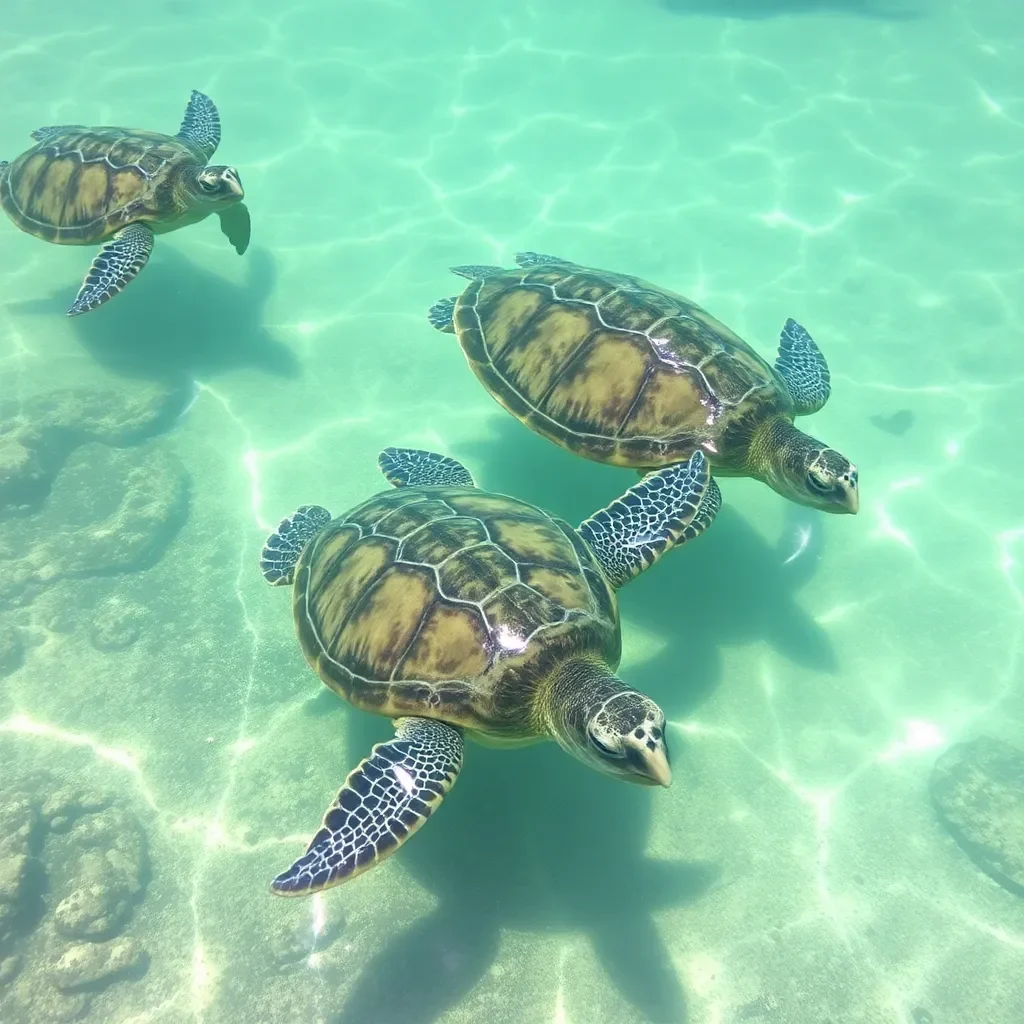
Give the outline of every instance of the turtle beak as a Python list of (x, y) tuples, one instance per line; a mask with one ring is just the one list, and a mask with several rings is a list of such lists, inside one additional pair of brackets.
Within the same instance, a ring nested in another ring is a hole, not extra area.
[(859, 493), (858, 478), (856, 466), (851, 466), (849, 472), (844, 477), (842, 481), (845, 500), (844, 504), (847, 512), (851, 514), (857, 514), (859, 509)]
[(652, 749), (644, 742), (628, 746), (627, 758), (633, 767), (632, 780), (645, 785), (658, 785), (667, 788), (671, 785), (672, 774), (666, 745), (663, 741), (657, 743)]
[(229, 167), (225, 169), (222, 178), (233, 194), (240, 198), (244, 198), (244, 192), (237, 173), (234, 169)]
[(648, 774), (654, 784), (670, 788), (672, 774), (666, 748), (661, 744), (655, 752), (649, 752), (645, 762)]

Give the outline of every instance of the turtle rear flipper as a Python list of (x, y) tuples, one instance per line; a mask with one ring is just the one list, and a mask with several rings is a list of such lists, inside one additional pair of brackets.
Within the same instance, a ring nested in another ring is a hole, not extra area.
[(456, 460), (450, 457), (423, 450), (390, 447), (383, 450), (378, 457), (378, 465), (385, 478), (395, 486), (425, 486), (432, 485), (474, 487), (474, 481), (468, 470)]
[(145, 266), (153, 248), (153, 231), (143, 223), (133, 223), (116, 233), (103, 247), (94, 259), (75, 300), (67, 312), (67, 316), (75, 316), (96, 308), (123, 290)]
[(577, 530), (590, 546), (613, 586), (617, 588), (646, 569), (671, 548), (695, 538), (709, 526), (720, 508), (721, 496), (717, 485), (710, 475), (710, 467), (704, 452), (698, 449), (688, 460), (649, 474), (606, 507), (584, 521)]
[(424, 718), (409, 717), (395, 720), (396, 734), (392, 740), (374, 746), (370, 754), (348, 776), (305, 854), (272, 881), (272, 891), (281, 895), (307, 895), (354, 878), (393, 854), (409, 837), (423, 825), (456, 782), (463, 758), (463, 743), (460, 731), (442, 722)]
[(215, 105), (209, 97), (193, 89), (180, 127), (175, 137), (200, 151), (208, 162), (213, 157), (221, 138), (221, 127), (219, 114)]
[(454, 312), (458, 297), (454, 296), (442, 299), (432, 305), (428, 312), (428, 319), (432, 326), (444, 333), (455, 333), (454, 320)]
[(282, 520), (275, 531), (268, 536), (261, 553), (260, 568), (265, 580), (272, 585), (290, 585), (293, 581), (295, 567), (304, 547), (333, 518), (327, 509), (317, 505), (300, 506), (292, 515)]
[(790, 317), (782, 329), (775, 369), (783, 379), (794, 403), (797, 414), (804, 415), (816, 412), (824, 406), (830, 395), (830, 374), (825, 358), (808, 332)]
[(238, 255), (244, 254), (249, 244), (251, 231), (250, 213), (243, 202), (237, 202), (221, 211), (219, 215), (221, 229)]

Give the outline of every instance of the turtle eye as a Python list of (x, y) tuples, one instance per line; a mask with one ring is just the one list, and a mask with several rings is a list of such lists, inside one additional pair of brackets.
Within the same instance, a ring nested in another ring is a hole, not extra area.
[(824, 481), (812, 472), (809, 472), (806, 477), (807, 484), (810, 490), (822, 495), (830, 494), (834, 488), (831, 483)]
[(612, 748), (603, 743), (593, 732), (589, 732), (589, 737), (590, 741), (602, 756), (612, 759), (622, 759), (625, 755), (620, 751)]
[(204, 177), (199, 177), (199, 183), (201, 188), (204, 192), (212, 194), (219, 190), (219, 182), (215, 180), (211, 180)]

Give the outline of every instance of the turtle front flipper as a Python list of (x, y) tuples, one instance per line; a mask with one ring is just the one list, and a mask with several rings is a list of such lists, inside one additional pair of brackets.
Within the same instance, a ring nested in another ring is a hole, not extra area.
[(671, 548), (695, 538), (709, 526), (720, 508), (721, 496), (717, 485), (710, 475), (710, 467), (704, 452), (697, 449), (686, 463), (679, 463), (649, 474), (606, 507), (583, 522), (577, 530), (593, 551), (613, 586), (618, 588), (647, 568)]
[(142, 223), (133, 223), (114, 234), (95, 257), (75, 300), (67, 312), (67, 316), (75, 316), (96, 308), (120, 292), (134, 279), (147, 263), (153, 247), (153, 231)]
[(329, 511), (318, 505), (299, 506), (296, 512), (282, 520), (275, 531), (268, 536), (260, 555), (260, 568), (265, 580), (272, 585), (292, 585), (295, 567), (305, 545), (333, 519)]
[(458, 296), (454, 296), (439, 300), (431, 306), (428, 312), (428, 319), (432, 326), (444, 333), (455, 333), (454, 314)]
[(813, 414), (824, 406), (830, 394), (830, 373), (824, 356), (806, 329), (789, 317), (782, 330), (775, 368), (784, 381), (794, 403), (796, 413), (800, 415)]
[(392, 740), (375, 745), (368, 756), (350, 773), (304, 855), (272, 881), (272, 891), (281, 895), (307, 895), (351, 879), (392, 855), (429, 818), (456, 781), (463, 759), (463, 740), (458, 730), (442, 722), (424, 718), (408, 717), (395, 720), (396, 734)]
[(251, 231), (251, 224), (249, 211), (243, 202), (237, 202), (227, 207), (219, 213), (220, 225), (221, 229), (238, 255), (244, 254), (249, 244)]
[(219, 114), (212, 100), (200, 92), (193, 90), (186, 108), (181, 125), (176, 137), (203, 154), (207, 162), (213, 157), (221, 138), (221, 128)]
[(525, 269), (537, 266), (550, 265), (572, 265), (570, 261), (555, 256), (529, 251), (525, 252), (519, 252), (514, 254), (514, 260), (518, 266)]
[(448, 268), (451, 272), (473, 281), (484, 280), (491, 277), (499, 276), (506, 273), (505, 269), (499, 266), (491, 265), (461, 265)]
[(475, 486), (472, 476), (464, 466), (453, 458), (422, 450), (390, 447), (383, 450), (378, 457), (378, 466), (386, 479), (395, 486), (428, 486), (433, 485), (471, 487)]

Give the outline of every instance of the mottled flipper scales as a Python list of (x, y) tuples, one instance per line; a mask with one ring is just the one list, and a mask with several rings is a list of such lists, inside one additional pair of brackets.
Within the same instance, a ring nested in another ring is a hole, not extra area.
[(292, 585), (295, 567), (304, 547), (332, 518), (330, 512), (319, 505), (305, 505), (298, 508), (295, 513), (281, 521), (275, 531), (269, 535), (261, 552), (260, 568), (265, 580), (272, 585)]
[(441, 299), (433, 304), (428, 311), (428, 320), (435, 329), (445, 333), (455, 333), (454, 320), (454, 312), (458, 296)]
[(721, 496), (717, 485), (710, 475), (710, 468), (704, 452), (697, 449), (686, 463), (679, 463), (649, 474), (606, 507), (583, 522), (578, 531), (594, 552), (612, 585), (617, 588), (650, 566), (669, 549), (693, 539), (709, 526), (720, 508)]
[(807, 330), (791, 318), (786, 321), (780, 336), (780, 342), (775, 368), (785, 382), (796, 407), (796, 412), (801, 415), (810, 414), (822, 409), (830, 394), (830, 373), (824, 357)]
[(214, 155), (221, 138), (221, 128), (219, 114), (212, 100), (200, 92), (193, 90), (180, 127), (176, 137), (203, 153), (207, 161)]
[(378, 465), (385, 478), (396, 487), (435, 485), (471, 487), (475, 486), (472, 476), (464, 466), (453, 458), (422, 450), (390, 447), (383, 450), (378, 457)]
[(481, 280), (506, 273), (505, 269), (499, 266), (487, 265), (463, 265), (450, 267), (450, 271), (460, 276), (473, 280)]
[(462, 764), (463, 743), (460, 731), (442, 722), (423, 718), (397, 718), (394, 739), (374, 746), (368, 756), (350, 773), (304, 855), (272, 881), (272, 891), (282, 895), (306, 895), (354, 878), (394, 853), (427, 820), (454, 785)]
[(153, 231), (142, 223), (134, 223), (115, 233), (95, 257), (75, 300), (67, 312), (67, 316), (75, 316), (94, 309), (122, 291), (127, 284), (134, 279), (147, 263), (153, 247)]
[(571, 265), (571, 261), (566, 260), (555, 256), (528, 251), (514, 254), (514, 260), (518, 266), (525, 269), (537, 266), (548, 265), (561, 265), (559, 264)]

